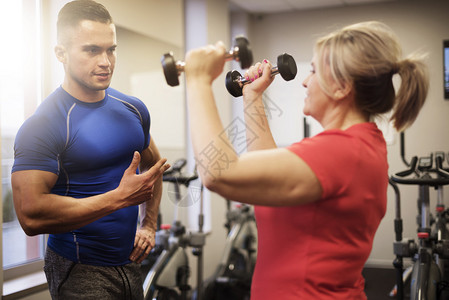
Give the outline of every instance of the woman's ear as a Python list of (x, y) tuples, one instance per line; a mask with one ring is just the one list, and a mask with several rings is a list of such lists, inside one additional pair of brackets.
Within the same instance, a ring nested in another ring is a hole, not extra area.
[(341, 100), (345, 98), (351, 93), (352, 89), (352, 84), (345, 82), (341, 83), (341, 86), (336, 87), (333, 94), (334, 95), (334, 99), (339, 100)]
[(66, 48), (62, 45), (56, 45), (54, 50), (55, 52), (56, 58), (62, 63), (66, 63), (67, 55)]

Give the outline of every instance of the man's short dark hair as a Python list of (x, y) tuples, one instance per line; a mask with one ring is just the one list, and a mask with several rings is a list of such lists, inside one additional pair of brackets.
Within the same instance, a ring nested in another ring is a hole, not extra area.
[(113, 23), (112, 18), (108, 11), (103, 5), (92, 0), (77, 0), (70, 2), (63, 6), (58, 15), (57, 28), (57, 38), (59, 43), (62, 39), (62, 36), (65, 29), (72, 27), (76, 27), (81, 21), (86, 20), (100, 22), (105, 24), (109, 24)]

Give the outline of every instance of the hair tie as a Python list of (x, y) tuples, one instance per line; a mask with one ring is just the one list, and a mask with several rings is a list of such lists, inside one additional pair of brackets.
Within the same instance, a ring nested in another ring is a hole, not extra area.
[(398, 73), (400, 69), (400, 67), (399, 63), (394, 63), (392, 67), (391, 72), (393, 75)]

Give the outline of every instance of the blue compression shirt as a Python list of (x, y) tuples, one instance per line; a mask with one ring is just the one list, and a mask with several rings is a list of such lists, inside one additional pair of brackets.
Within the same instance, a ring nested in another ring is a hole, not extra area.
[[(83, 198), (107, 192), (117, 187), (125, 170), (132, 160), (134, 151), (140, 152), (149, 146), (150, 117), (147, 108), (139, 99), (125, 95), (111, 88), (106, 89), (106, 96), (102, 101), (94, 103), (81, 102), (59, 87), (42, 103), (36, 111), (21, 127), (16, 137), (15, 146), (15, 159), (12, 172), (23, 170), (39, 170), (52, 172), (58, 175), (58, 179), (51, 193), (78, 198)], [(129, 263), (129, 256), (132, 250), (137, 226), (138, 206), (132, 206), (117, 211), (79, 229), (60, 234), (50, 234), (48, 244), (51, 249), (60, 255), (75, 262), (94, 265), (115, 266)]]

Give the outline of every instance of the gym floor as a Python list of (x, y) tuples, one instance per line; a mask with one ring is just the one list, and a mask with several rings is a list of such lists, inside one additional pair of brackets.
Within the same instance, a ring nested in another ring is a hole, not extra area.
[(362, 273), (365, 279), (365, 292), (367, 296), (368, 300), (387, 300), (396, 299), (393, 297), (388, 296), (396, 283), (395, 276), (396, 278), (396, 272), (394, 268), (364, 268)]

